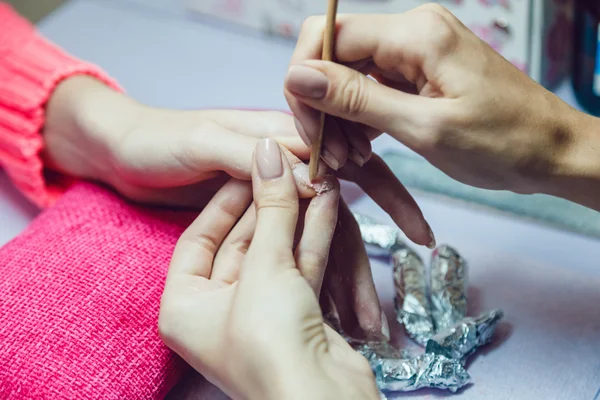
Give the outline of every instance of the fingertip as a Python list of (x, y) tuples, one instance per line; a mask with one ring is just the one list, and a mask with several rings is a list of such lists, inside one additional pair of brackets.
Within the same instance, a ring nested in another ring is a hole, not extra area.
[(348, 154), (348, 159), (352, 161), (356, 164), (361, 167), (367, 162), (360, 152), (354, 148), (351, 148)]
[(326, 118), (323, 136), (322, 158), (325, 163), (334, 170), (337, 171), (345, 165), (348, 159), (348, 155), (349, 147), (347, 139), (335, 118)]

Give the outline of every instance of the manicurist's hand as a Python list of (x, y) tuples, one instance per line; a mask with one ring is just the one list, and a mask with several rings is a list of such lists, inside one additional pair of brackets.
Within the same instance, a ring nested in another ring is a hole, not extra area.
[[(233, 179), (220, 190), (197, 219), (181, 237), (174, 252), (161, 304), (159, 328), (163, 340), (192, 366), (234, 399), (325, 399), (334, 398), (357, 399), (379, 399), (374, 378), (366, 360), (351, 349), (339, 335), (325, 325), (317, 299), (335, 230), (338, 213), (339, 187), (333, 177), (326, 177), (327, 189), (311, 200), (303, 216), (300, 211), (299, 199), (290, 165), (275, 141), (267, 139), (258, 143), (253, 161), (252, 185)], [(238, 273), (219, 252), (226, 243), (235, 243), (248, 220), (256, 220), (253, 238), (239, 268), (239, 281), (232, 277)], [(254, 214), (247, 213), (246, 208), (254, 198)]]
[(402, 14), (392, 15), (342, 15), (338, 17), (335, 53), (336, 63), (319, 61), (326, 19), (319, 17), (310, 18), (304, 25), (285, 80), (285, 95), (296, 118), (297, 129), (307, 144), (317, 138), (319, 112), (324, 111), (337, 117), (331, 119), (324, 145), (326, 149), (323, 160), (336, 169), (351, 159), (359, 164), (370, 157), (369, 141), (384, 131), (422, 155), (448, 175), (467, 184), (489, 189), (502, 189), (525, 193), (545, 193), (564, 197), (600, 210), (600, 156), (600, 127), (597, 120), (576, 111), (529, 78), (483, 42), (446, 9), (438, 5), (426, 5)]

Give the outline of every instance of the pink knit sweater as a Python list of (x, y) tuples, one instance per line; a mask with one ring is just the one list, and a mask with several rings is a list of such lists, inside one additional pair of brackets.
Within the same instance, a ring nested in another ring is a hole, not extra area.
[(171, 252), (178, 237), (194, 216), (186, 213), (150, 209), (130, 204), (108, 190), (89, 183), (77, 183), (66, 177), (45, 180), (43, 163), (39, 155), (43, 142), (40, 131), (44, 123), (44, 105), (59, 81), (74, 74), (89, 74), (114, 85), (99, 68), (72, 58), (39, 36), (29, 24), (18, 16), (6, 5), (0, 4), (0, 165), (25, 196), (42, 207), (48, 207), (58, 199), (58, 203), (44, 211), (25, 232), (0, 250), (0, 399), (162, 399), (188, 367), (163, 345), (157, 334), (157, 318), (160, 297)]

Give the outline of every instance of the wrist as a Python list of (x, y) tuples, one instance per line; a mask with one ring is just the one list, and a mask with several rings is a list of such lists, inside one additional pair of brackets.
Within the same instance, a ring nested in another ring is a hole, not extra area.
[(111, 154), (122, 135), (128, 130), (142, 106), (94, 78), (84, 75), (78, 75), (64, 80), (56, 87), (46, 107), (46, 121), (43, 134), (45, 142), (44, 158), (48, 167), (59, 172), (82, 178), (102, 181), (109, 184), (113, 174), (111, 170)]
[(554, 135), (556, 143), (554, 168), (548, 180), (544, 183), (542, 193), (563, 198), (600, 211), (600, 119), (578, 111), (565, 105), (565, 111), (560, 116), (561, 122)]

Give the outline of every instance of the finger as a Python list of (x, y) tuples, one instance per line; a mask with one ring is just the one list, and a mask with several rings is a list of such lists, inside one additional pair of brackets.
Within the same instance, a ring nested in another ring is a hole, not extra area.
[[(440, 102), (450, 101), (443, 99), (432, 99), (395, 90), (379, 83), (352, 69), (332, 62), (311, 60), (291, 66), (286, 77), (285, 86), (287, 91), (301, 103), (319, 111), (345, 119), (367, 125), (391, 135), (413, 149), (423, 145), (421, 142), (430, 137), (421, 137), (427, 122), (426, 115), (433, 114), (440, 108)], [(316, 142), (319, 131), (306, 128), (305, 121), (300, 121), (310, 142)]]
[(382, 209), (388, 213), (400, 229), (405, 233), (407, 237), (415, 243), (433, 248), (435, 247), (435, 237), (421, 210), (414, 199), (382, 159), (374, 153), (372, 159), (361, 168), (352, 163), (348, 163), (339, 173), (340, 178), (349, 180), (358, 184)]
[(256, 224), (256, 216), (254, 204), (251, 204), (242, 217), (235, 226), (229, 233), (223, 242), (216, 255), (210, 279), (227, 285), (231, 285), (239, 279), (240, 266), (242, 265), (252, 240)]
[[(453, 49), (451, 45), (456, 38), (451, 30), (464, 28), (454, 16), (443, 7), (436, 4), (428, 4), (401, 14), (339, 14), (336, 19), (336, 37), (334, 61), (349, 65), (356, 69), (362, 69), (366, 64), (365, 60), (372, 60), (376, 66), (388, 70), (397, 70), (406, 63), (416, 69), (422, 68), (430, 73), (443, 55), (451, 53)], [(307, 19), (303, 25), (289, 65), (299, 64), (307, 60), (320, 60), (323, 45), (326, 16), (314, 16)], [(427, 64), (428, 59), (433, 62)]]
[(341, 266), (337, 264), (336, 257), (338, 242), (337, 238), (339, 234), (338, 230), (336, 229), (332, 243), (332, 248), (321, 291), (325, 296), (320, 298), (320, 304), (322, 308), (323, 315), (328, 319), (328, 322), (333, 324), (347, 335), (352, 337), (356, 336), (356, 332), (359, 331), (358, 337), (364, 338), (364, 334), (360, 330), (358, 320), (354, 308), (353, 296), (349, 289), (349, 277), (344, 270), (345, 266)]
[[(185, 180), (181, 180), (175, 183), (179, 186), (192, 185), (201, 171), (222, 171), (237, 179), (250, 181), (253, 161), (252, 153), (257, 144), (261, 139), (229, 131), (221, 126), (216, 125), (203, 127), (201, 134), (193, 135), (189, 142), (185, 144), (185, 150), (179, 153), (178, 162), (193, 173), (186, 175)], [(304, 164), (293, 152), (285, 147), (281, 147), (292, 168), (300, 197), (305, 198), (314, 196), (320, 190), (319, 181), (310, 181), (308, 165)], [(298, 137), (287, 137), (286, 143), (295, 141), (301, 142)], [(300, 154), (308, 153), (307, 151), (300, 150)], [(306, 145), (302, 144), (302, 148), (306, 149)], [(174, 177), (169, 181), (172, 185)]]
[(252, 200), (252, 191), (249, 183), (232, 179), (218, 192), (196, 219), (184, 232), (178, 241), (174, 251), (169, 270), (169, 274), (181, 274), (202, 276), (206, 278), (210, 276), (213, 260), (216, 253), (223, 240), (234, 225), (244, 212)]
[(280, 148), (276, 141), (272, 139), (262, 139), (256, 147), (252, 174), (253, 194), (256, 211), (256, 227), (252, 243), (248, 252), (249, 259), (255, 260), (252, 274), (246, 274), (242, 270), (240, 280), (244, 280), (244, 276), (268, 276), (282, 269), (295, 268), (292, 251), (295, 231), (298, 216), (298, 206), (299, 200), (291, 169)]
[(329, 167), (336, 171), (346, 163), (348, 155), (348, 142), (338, 123), (337, 119), (330, 117), (325, 117), (324, 136), (321, 153), (321, 157)]
[(333, 243), (333, 255), (338, 274), (342, 277), (339, 285), (328, 286), (334, 299), (336, 307), (339, 312), (342, 328), (353, 337), (359, 339), (382, 340), (389, 336), (373, 280), (369, 260), (360, 232), (358, 225), (344, 201), (340, 201), (338, 224)]
[[(257, 139), (266, 138), (274, 138), (284, 147), (292, 151), (295, 156), (306, 161), (310, 157), (310, 149), (303, 140), (298, 140), (298, 131), (294, 122), (294, 117), (287, 113), (275, 111), (255, 111), (233, 110), (210, 110), (210, 117), (220, 126), (232, 132), (246, 136), (250, 136)], [(256, 142), (249, 148), (254, 149)]]
[(320, 194), (312, 199), (306, 213), (304, 221), (304, 227), (300, 241), (296, 249), (295, 257), (297, 267), (318, 296), (320, 292), (325, 271), (328, 263), (330, 247), (337, 222), (340, 189), (339, 188), (339, 183), (334, 177), (329, 177), (330, 189)]
[(207, 115), (221, 126), (233, 132), (251, 136), (261, 139), (262, 138), (285, 137), (289, 136), (294, 137), (297, 135), (293, 120), (293, 116), (288, 113), (276, 111), (261, 111), (239, 110), (210, 110)]
[(359, 166), (362, 166), (370, 159), (372, 151), (372, 147), (370, 142), (369, 135), (376, 136), (368, 131), (374, 130), (363, 125), (337, 118), (337, 121), (339, 125), (344, 133), (349, 144), (349, 149), (348, 158)]

